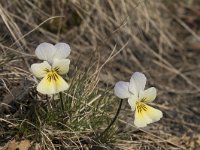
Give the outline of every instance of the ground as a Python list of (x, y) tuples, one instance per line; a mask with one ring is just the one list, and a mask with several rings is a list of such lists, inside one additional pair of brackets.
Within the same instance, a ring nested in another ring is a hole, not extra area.
[[(160, 121), (150, 125), (146, 128), (138, 129), (133, 125), (134, 115), (126, 101), (124, 101), (121, 112), (116, 125), (116, 129), (115, 140), (104, 145), (105, 149), (188, 149), (195, 150), (200, 148), (200, 115), (199, 111), (200, 101), (200, 75), (200, 38), (199, 34), (200, 30), (199, 26), (200, 20), (200, 4), (198, 0), (181, 1), (177, 0), (171, 1), (124, 0), (116, 1), (96, 0), (98, 1), (86, 0), (80, 1), (76, 0), (64, 1), (42, 1), (35, 0), (31, 1), (5, 1), (0, 4), (0, 22), (1, 26), (0, 31), (0, 89), (0, 101), (12, 106), (13, 99), (10, 92), (19, 100), (24, 99), (31, 85), (34, 89), (35, 81), (31, 78), (30, 65), (37, 60), (34, 54), (36, 46), (43, 42), (55, 43), (63, 41), (69, 44), (72, 50), (70, 56), (72, 67), (71, 72), (78, 67), (83, 72), (92, 66), (98, 66), (98, 84), (96, 88), (102, 89), (109, 88), (111, 93), (116, 82), (120, 80), (128, 81), (134, 71), (143, 72), (147, 77), (147, 87), (153, 86), (157, 88), (158, 95), (153, 106), (160, 109), (164, 115)], [(15, 135), (4, 137), (5, 127), (2, 123), (0, 131), (0, 143), (2, 147), (11, 140), (21, 136)], [(5, 122), (5, 115), (14, 115), (10, 112), (0, 111), (0, 123)], [(69, 73), (69, 78), (73, 75)], [(116, 110), (117, 109), (113, 109), (113, 114)]]

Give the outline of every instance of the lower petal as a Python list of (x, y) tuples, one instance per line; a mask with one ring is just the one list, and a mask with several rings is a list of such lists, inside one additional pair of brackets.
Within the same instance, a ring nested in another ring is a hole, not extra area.
[(69, 88), (69, 84), (67, 83), (66, 82), (61, 76), (57, 75), (57, 77), (55, 81), (54, 79), (50, 80), (48, 79), (48, 75), (46, 75), (40, 82), (37, 87), (37, 91), (43, 94), (55, 94), (60, 92), (63, 91), (67, 90)]
[(146, 125), (152, 121), (148, 116), (141, 112), (140, 114), (137, 110), (136, 108), (135, 114), (135, 118), (134, 123), (136, 127), (143, 127), (148, 126)]
[(69, 84), (61, 77), (59, 75), (59, 79), (56, 83), (57, 91), (57, 93), (63, 91), (67, 90), (69, 88)]
[(135, 118), (134, 122), (135, 126), (140, 127), (144, 127), (151, 123), (155, 122), (159, 120), (160, 120), (160, 117), (161, 119), (163, 115), (161, 111), (147, 105), (141, 102), (138, 102), (136, 105)]
[(152, 120), (151, 124), (152, 123), (158, 121), (163, 117), (163, 113), (159, 110), (147, 105), (146, 104), (147, 108), (148, 111), (147, 114), (149, 117), (149, 118), (153, 119)]

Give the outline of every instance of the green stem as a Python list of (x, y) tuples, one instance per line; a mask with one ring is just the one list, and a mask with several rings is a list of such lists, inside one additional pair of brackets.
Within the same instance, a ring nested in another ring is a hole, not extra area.
[(46, 93), (47, 106), (47, 111), (49, 112), (51, 110), (51, 106), (49, 98), (47, 94)]
[(62, 92), (59, 93), (61, 103), (61, 107), (63, 111), (65, 110), (64, 103), (63, 99)]
[(103, 132), (101, 133), (100, 138), (103, 137), (103, 136), (112, 126), (115, 122), (120, 112), (122, 105), (123, 99), (121, 99), (119, 105), (118, 109), (112, 121), (111, 122)]

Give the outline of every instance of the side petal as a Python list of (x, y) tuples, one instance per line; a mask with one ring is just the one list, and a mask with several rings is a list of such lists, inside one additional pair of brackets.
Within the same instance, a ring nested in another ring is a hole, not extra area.
[(130, 80), (130, 85), (129, 89), (133, 94), (137, 94), (138, 95), (140, 91), (143, 91), (145, 87), (146, 83), (146, 79), (145, 75), (139, 72), (135, 72), (132, 76)]
[(138, 99), (136, 95), (132, 95), (128, 98), (128, 102), (130, 106), (132, 111), (134, 111), (135, 110), (136, 102)]
[(55, 94), (60, 92), (63, 91), (67, 90), (69, 88), (69, 84), (67, 83), (66, 82), (61, 76), (57, 75), (56, 80), (54, 79), (49, 80), (49, 78), (47, 74), (40, 82), (37, 87), (37, 91), (43, 94)]
[(58, 74), (62, 75), (68, 73), (69, 69), (70, 60), (68, 59), (54, 59), (53, 64), (52, 66), (54, 70), (56, 70)]
[(55, 47), (57, 50), (54, 56), (54, 58), (62, 58), (60, 59), (68, 57), (71, 51), (70, 46), (68, 44), (64, 43), (57, 43), (55, 46)]
[(53, 59), (54, 56), (56, 52), (56, 48), (54, 47), (55, 46), (49, 43), (40, 43), (42, 44), (38, 45), (35, 51), (36, 56), (39, 58), (39, 59), (49, 61), (47, 62), (52, 63)]
[(41, 78), (45, 76), (47, 73), (47, 71), (51, 69), (51, 66), (47, 63), (49, 62), (45, 61), (42, 63), (36, 63), (31, 65), (31, 71), (37, 78)]
[(141, 107), (141, 103), (139, 107), (136, 103), (135, 119), (134, 122), (135, 126), (140, 127), (144, 127), (151, 123), (158, 121), (163, 116), (161, 111), (147, 105), (143, 103), (142, 102), (143, 107), (142, 105)]
[(152, 87), (150, 88), (146, 89), (148, 90), (141, 91), (139, 95), (139, 99), (143, 101), (143, 102), (147, 102), (148, 103), (153, 101), (154, 100), (155, 100), (157, 93), (156, 88)]
[(114, 89), (114, 91), (115, 95), (119, 97), (120, 98), (129, 98), (130, 97), (129, 88), (129, 82), (120, 81), (116, 83)]

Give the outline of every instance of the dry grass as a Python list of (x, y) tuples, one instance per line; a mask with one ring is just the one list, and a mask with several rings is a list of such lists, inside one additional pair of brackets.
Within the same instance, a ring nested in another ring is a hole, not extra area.
[[(119, 121), (119, 125), (115, 143), (104, 145), (109, 149), (173, 149), (198, 149), (200, 146), (200, 119), (199, 108), (200, 104), (199, 100), (200, 86), (200, 65), (199, 24), (200, 8), (198, 2), (194, 0), (186, 1), (166, 1), (162, 0), (158, 1), (127, 0), (113, 1), (99, 0), (95, 1), (89, 0), (53, 1), (23, 0), (25, 1), (5, 1), (0, 4), (1, 27), (0, 30), (1, 35), (0, 76), (1, 100), (9, 99), (7, 96), (14, 88), (20, 84), (26, 85), (24, 77), (29, 81), (32, 80), (29, 70), (30, 65), (34, 60), (34, 51), (36, 46), (43, 41), (54, 43), (59, 41), (63, 41), (70, 44), (72, 51), (71, 57), (73, 66), (77, 66), (83, 70), (89, 66), (96, 68), (90, 71), (95, 81), (89, 89), (94, 88), (98, 85), (99, 89), (107, 86), (111, 87), (119, 80), (128, 80), (133, 71), (140, 71), (145, 73), (150, 80), (148, 82), (149, 86), (155, 86), (158, 90), (157, 106), (164, 112), (164, 118), (159, 122), (151, 125), (144, 129), (136, 129), (133, 125), (133, 114), (130, 110), (129, 106), (124, 105)], [(14, 95), (23, 95), (18, 93), (14, 93)], [(24, 92), (23, 87), (20, 93)], [(9, 139), (3, 139), (4, 142)]]

